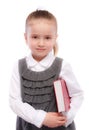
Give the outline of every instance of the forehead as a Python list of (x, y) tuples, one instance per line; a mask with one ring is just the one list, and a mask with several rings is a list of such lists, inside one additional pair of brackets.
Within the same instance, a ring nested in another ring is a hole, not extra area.
[(36, 21), (43, 21), (41, 22), (45, 21), (44, 22), (52, 23), (56, 23), (54, 19), (41, 18), (33, 18), (28, 21), (30, 23), (34, 23)]
[(28, 22), (27, 28), (29, 28), (33, 30), (39, 30), (37, 29), (42, 30), (49, 30), (53, 31), (53, 30), (57, 31), (57, 26), (55, 21), (54, 20), (50, 20), (42, 18), (38, 19), (33, 19)]

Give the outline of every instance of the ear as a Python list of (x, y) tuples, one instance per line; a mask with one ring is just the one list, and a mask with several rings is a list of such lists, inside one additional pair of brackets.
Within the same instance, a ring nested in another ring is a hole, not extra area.
[(24, 38), (27, 44), (27, 33), (24, 33)]
[(56, 40), (58, 38), (58, 34), (56, 34)]
[(57, 33), (55, 38), (56, 44), (58, 40), (58, 35)]

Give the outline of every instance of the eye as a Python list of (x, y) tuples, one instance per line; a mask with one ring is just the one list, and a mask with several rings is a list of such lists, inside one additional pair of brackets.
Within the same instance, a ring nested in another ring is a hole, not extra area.
[(52, 38), (50, 36), (46, 36), (45, 39), (50, 40)]
[(30, 36), (34, 39), (36, 39), (40, 38), (36, 35)]

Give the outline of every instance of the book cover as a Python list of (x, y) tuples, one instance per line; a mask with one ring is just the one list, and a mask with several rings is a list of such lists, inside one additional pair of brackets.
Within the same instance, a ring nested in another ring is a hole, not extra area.
[(59, 80), (54, 81), (54, 89), (57, 103), (58, 111), (59, 112), (68, 111), (70, 107), (70, 99), (68, 91), (65, 80), (61, 79), (57, 79)]

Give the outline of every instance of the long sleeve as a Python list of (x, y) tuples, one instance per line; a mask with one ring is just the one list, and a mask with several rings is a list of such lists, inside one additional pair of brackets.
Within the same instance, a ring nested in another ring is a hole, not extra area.
[(60, 75), (66, 82), (68, 88), (69, 94), (71, 98), (70, 110), (66, 113), (65, 114), (67, 117), (67, 122), (65, 126), (68, 126), (71, 122), (72, 124), (72, 120), (73, 121), (75, 116), (79, 109), (82, 103), (83, 99), (83, 92), (80, 86), (77, 81), (75, 76), (70, 65), (71, 64), (69, 64), (64, 61), (63, 60), (63, 64), (62, 69)]
[[(15, 66), (12, 73), (10, 88), (9, 97), (10, 106), (11, 108), (16, 114), (17, 115), (22, 118), (26, 121), (33, 124), (38, 127), (40, 128), (42, 125), (44, 119), (46, 115), (46, 112), (42, 110), (35, 110), (32, 106), (27, 103), (23, 103), (22, 101), (21, 94), (20, 79), (18, 67), (18, 61), (15, 65)], [(81, 105), (83, 100), (83, 92), (78, 83), (73, 73), (70, 65), (63, 60), (62, 66), (61, 70), (60, 75), (66, 81), (69, 92), (70, 98), (71, 96), (71, 101), (70, 108), (69, 112), (65, 113), (64, 113), (67, 117), (67, 121), (66, 126), (67, 126), (73, 121), (75, 116)], [(50, 54), (39, 63), (34, 60), (30, 54), (30, 56), (26, 58), (28, 68), (29, 68), (34, 71), (41, 71), (45, 70), (52, 65), (53, 62), (55, 58), (52, 54)]]
[(23, 103), (21, 98), (20, 83), (20, 78), (18, 68), (18, 63), (16, 63), (14, 68), (13, 71), (11, 79), (10, 89), (9, 96), (9, 101), (11, 109), (20, 117), (27, 121), (28, 122), (33, 124), (40, 128), (44, 119), (46, 115), (46, 112), (42, 110), (36, 110), (30, 105), (26, 103)]

